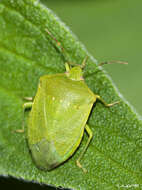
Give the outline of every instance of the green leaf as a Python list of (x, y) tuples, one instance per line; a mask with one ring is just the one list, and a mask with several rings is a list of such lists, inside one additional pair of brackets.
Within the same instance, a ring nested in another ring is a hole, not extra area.
[[(0, 175), (7, 176), (12, 176), (16, 178), (43, 183), (54, 186), (60, 186), (73, 189), (95, 190), (106, 189), (127, 189), (142, 188), (142, 121), (127, 102), (121, 96), (112, 82), (106, 74), (96, 66), (97, 62), (90, 56), (84, 47), (64, 24), (48, 9), (35, 0), (1, 0), (0, 3), (0, 111)], [(90, 88), (95, 94), (99, 94), (108, 103), (120, 100), (120, 104), (114, 106), (110, 108), (106, 108), (99, 102), (95, 103), (88, 122), (93, 132), (93, 139), (88, 149), (81, 162), (84, 167), (89, 171), (86, 175), (76, 166), (75, 162), (86, 143), (87, 139), (86, 133), (80, 147), (70, 159), (59, 167), (50, 172), (47, 172), (37, 169), (31, 158), (26, 139), (26, 134), (18, 134), (13, 131), (22, 128), (22, 123), (23, 119), (22, 112), (22, 105), (24, 102), (23, 97), (35, 96), (39, 79), (43, 74), (61, 73), (65, 71), (64, 62), (68, 60), (75, 63), (80, 64), (87, 55), (89, 56), (85, 70), (85, 78), (86, 82)], [(46, 28), (59, 40), (66, 51), (67, 55), (63, 54), (56, 44), (46, 32)]]

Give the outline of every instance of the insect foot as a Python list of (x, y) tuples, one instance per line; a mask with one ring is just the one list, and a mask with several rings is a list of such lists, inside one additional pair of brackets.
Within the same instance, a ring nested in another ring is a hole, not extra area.
[(83, 168), (79, 161), (77, 159), (76, 163), (78, 167), (82, 169), (84, 173), (87, 173), (87, 169)]

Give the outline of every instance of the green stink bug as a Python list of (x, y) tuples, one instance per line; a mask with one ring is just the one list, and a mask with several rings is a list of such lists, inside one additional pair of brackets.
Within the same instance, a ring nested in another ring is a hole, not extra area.
[[(27, 108), (32, 108), (29, 116), (28, 123), (28, 141), (29, 147), (31, 151), (32, 157), (37, 167), (44, 170), (48, 170), (48, 171), (53, 169), (68, 159), (76, 150), (80, 143), (85, 129), (87, 133), (88, 133), (89, 137), (85, 147), (84, 147), (83, 151), (76, 162), (78, 167), (82, 168), (85, 173), (86, 169), (80, 164), (80, 161), (88, 147), (93, 135), (90, 127), (86, 124), (93, 105), (96, 101), (96, 99), (100, 100), (104, 105), (108, 107), (112, 106), (119, 102), (115, 102), (111, 104), (107, 104), (100, 96), (95, 94), (89, 89), (84, 80), (82, 71), (86, 60), (84, 60), (82, 64), (72, 67), (69, 63), (65, 63), (66, 72), (64, 73), (48, 75), (42, 76), (40, 79), (37, 92), (34, 99), (33, 103), (24, 103), (24, 110)], [(51, 34), (47, 31), (50, 36), (54, 39)]]

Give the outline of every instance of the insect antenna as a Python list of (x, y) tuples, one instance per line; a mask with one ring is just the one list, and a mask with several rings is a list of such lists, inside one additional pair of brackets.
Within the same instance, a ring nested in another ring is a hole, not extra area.
[(123, 64), (127, 65), (128, 63), (129, 62), (118, 61), (112, 60), (114, 61), (107, 61), (109, 62), (106, 61), (99, 64), (98, 66), (102, 66), (106, 64), (113, 64), (114, 63)]
[(58, 48), (63, 54), (64, 58), (66, 62), (70, 62), (68, 61), (69, 59), (69, 55), (62, 45), (61, 42), (59, 42), (47, 28), (45, 30), (54, 41), (55, 41)]

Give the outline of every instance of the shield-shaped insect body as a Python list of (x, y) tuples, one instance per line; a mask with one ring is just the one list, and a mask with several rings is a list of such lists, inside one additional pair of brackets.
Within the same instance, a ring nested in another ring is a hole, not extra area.
[(82, 138), (85, 126), (92, 107), (96, 99), (96, 97), (87, 86), (82, 79), (80, 80), (75, 80), (70, 77), (69, 73), (64, 74), (47, 75), (40, 78), (39, 86), (35, 98), (33, 102), (32, 108), (29, 119), (28, 126), (28, 140), (31, 152), (36, 164), (41, 168), (49, 170), (55, 167), (60, 164), (66, 160), (72, 155), (79, 145)]
[[(83, 78), (83, 69), (85, 65), (85, 61), (83, 61), (82, 65), (73, 67), (68, 63), (65, 64), (66, 69), (65, 73), (49, 75), (42, 76), (40, 79), (37, 92), (34, 99), (33, 103), (24, 103), (24, 109), (31, 107), (32, 109), (29, 116), (28, 123), (28, 142), (31, 153), (34, 161), (38, 168), (46, 170), (50, 170), (56, 167), (68, 159), (76, 150), (80, 143), (85, 129), (89, 137), (87, 143), (77, 161), (77, 165), (85, 171), (87, 170), (81, 166), (80, 161), (88, 147), (89, 144), (92, 138), (92, 132), (90, 128), (87, 124), (87, 121), (93, 105), (97, 99), (102, 102), (105, 106), (109, 107), (119, 102), (115, 102), (111, 104), (107, 104), (100, 96), (94, 94), (88, 87), (85, 82)], [(49, 31), (47, 31), (50, 36), (54, 39)]]
[(70, 68), (69, 64), (66, 64), (66, 73), (49, 75), (42, 76), (39, 83), (38, 88), (36, 95), (32, 104), (25, 104), (25, 108), (31, 106), (33, 106), (29, 116), (28, 125), (28, 141), (29, 147), (31, 151), (33, 159), (39, 169), (50, 170), (56, 167), (68, 159), (75, 151), (80, 144), (85, 128), (89, 136), (88, 141), (82, 153), (77, 161), (77, 165), (85, 171), (87, 171), (80, 165), (80, 160), (87, 148), (89, 144), (92, 137), (92, 132), (88, 125), (86, 124), (93, 105), (97, 98), (105, 104), (105, 106), (111, 106), (115, 104), (106, 104), (99, 96), (94, 94), (88, 87), (83, 79), (82, 70), (81, 66), (77, 66)]

